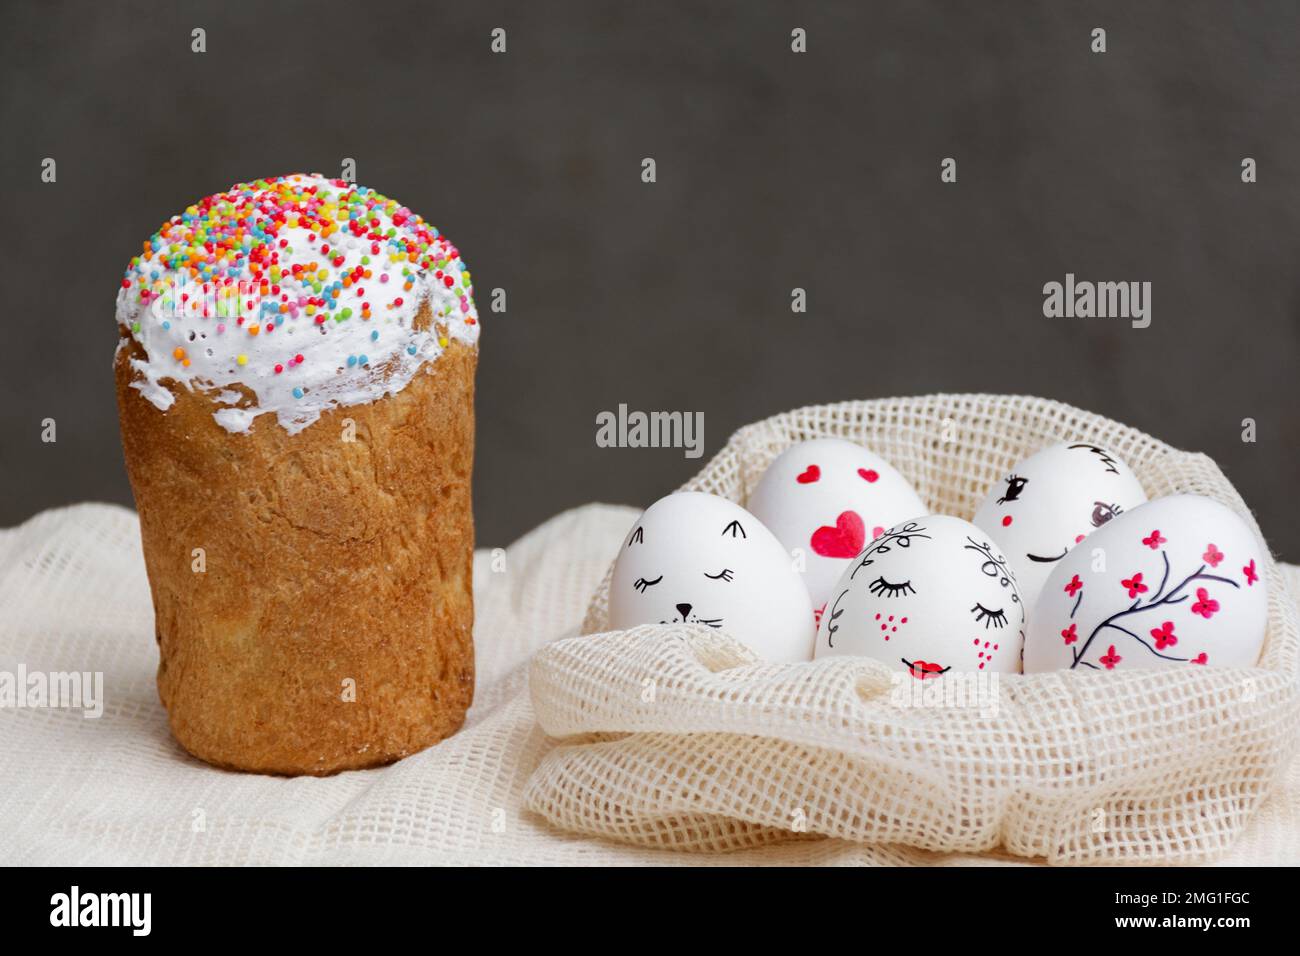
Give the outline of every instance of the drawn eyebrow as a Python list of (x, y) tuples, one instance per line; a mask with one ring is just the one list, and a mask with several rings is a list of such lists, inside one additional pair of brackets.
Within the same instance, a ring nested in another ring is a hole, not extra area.
[(643, 526), (638, 526), (631, 537), (628, 544), (629, 548), (632, 544), (639, 543), (643, 543)]
[(858, 557), (860, 558), (850, 575), (850, 580), (855, 579), (858, 571), (873, 564), (876, 556), (889, 553), (893, 545), (906, 549), (910, 547), (912, 538), (930, 540), (932, 536), (922, 533), (928, 530), (917, 521), (910, 521), (905, 524), (891, 529), (872, 541)]
[(725, 536), (729, 534), (734, 538), (739, 531), (740, 537), (747, 539), (747, 535), (738, 520), (732, 520), (723, 530), (722, 535)]
[(1115, 474), (1119, 474), (1115, 459), (1109, 456), (1108, 452), (1097, 446), (1087, 443), (1077, 443), (1069, 446), (1070, 450), (1081, 448), (1085, 449), (1098, 456), (1101, 461), (1107, 466), (1105, 471)]

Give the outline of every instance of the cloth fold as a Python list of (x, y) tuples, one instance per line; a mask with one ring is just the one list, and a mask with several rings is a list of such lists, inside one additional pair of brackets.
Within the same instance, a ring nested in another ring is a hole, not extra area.
[[(157, 654), (136, 516), (120, 506), (85, 504), (41, 513), (19, 527), (0, 532), (0, 679), (3, 674), (79, 672), (103, 674), (103, 716), (88, 719), (77, 708), (0, 708), (0, 775), (7, 791), (0, 803), (0, 863), (38, 865), (290, 864), (679, 865), (851, 864), (956, 865), (1023, 862), (1002, 854), (937, 854), (894, 845), (862, 845), (834, 839), (811, 839), (728, 853), (688, 855), (562, 833), (523, 808), (526, 781), (556, 744), (537, 727), (528, 692), (528, 661), (542, 645), (577, 634), (589, 602), (638, 511), (623, 506), (589, 505), (558, 515), (505, 549), (479, 551), (475, 557), (477, 691), (464, 731), (441, 744), (384, 769), (344, 773), (327, 779), (266, 777), (216, 770), (188, 756), (172, 739), (154, 684)], [(1265, 803), (1222, 863), (1300, 865), (1300, 765), (1297, 761), (1276, 794)], [(1300, 568), (1284, 568), (1294, 590), (1300, 583)]]

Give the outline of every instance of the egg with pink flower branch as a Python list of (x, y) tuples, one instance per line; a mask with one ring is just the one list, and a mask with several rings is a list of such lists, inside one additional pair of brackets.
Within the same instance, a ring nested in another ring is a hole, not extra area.
[(1025, 673), (1067, 669), (1107, 672), (1125, 669), (1203, 666), (1255, 666), (1266, 632), (1268, 595), (1263, 573), (1266, 549), (1239, 515), (1217, 501), (1198, 495), (1176, 495), (1149, 502), (1117, 516), (1062, 559), (1048, 578), (1029, 618), (1024, 657)]

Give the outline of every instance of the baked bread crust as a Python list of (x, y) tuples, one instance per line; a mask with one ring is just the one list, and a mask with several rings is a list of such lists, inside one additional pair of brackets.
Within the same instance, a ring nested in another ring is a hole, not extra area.
[(267, 773), (320, 775), (390, 763), (440, 741), (460, 728), (474, 693), (471, 505), (476, 347), (454, 339), (404, 387), (373, 402), (325, 411), (316, 423), (291, 436), (269, 414), (257, 417), (249, 434), (231, 434), (214, 421), (212, 396), (174, 385), (175, 404), (163, 413), (130, 385), (139, 346), (128, 341), (115, 358), (115, 373), (124, 453), (139, 516), (160, 651), (157, 685), (175, 737), (190, 753), (216, 766)]

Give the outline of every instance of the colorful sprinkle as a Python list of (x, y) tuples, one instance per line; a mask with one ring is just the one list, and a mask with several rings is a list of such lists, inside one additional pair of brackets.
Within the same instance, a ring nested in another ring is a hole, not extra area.
[[(290, 433), (306, 426), (327, 406), (371, 401), (405, 381), (434, 350), (425, 345), (436, 340), (445, 348), (450, 337), (476, 340), (471, 278), (457, 250), (439, 231), (405, 206), (370, 189), (336, 179), (297, 174), (242, 183), (196, 202), (163, 224), (131, 260), (120, 282), (118, 317), (149, 355), (136, 373), (149, 381), (146, 396), (163, 408), (168, 379), (182, 377), (177, 365), (208, 386), (245, 385), (256, 394), (255, 411), (274, 411)], [(387, 371), (382, 381), (370, 383), (373, 376), (337, 376), (339, 366), (369, 367), (370, 356), (355, 351), (362, 342), (380, 343), (377, 319), (398, 326), (376, 348), (376, 365)], [(417, 308), (429, 307), (441, 328), (435, 332), (416, 332), (411, 326)], [(227, 427), (248, 418), (218, 414), (218, 422)], [(303, 352), (286, 359), (287, 345), (307, 350)], [(290, 406), (289, 396), (307, 402)]]

